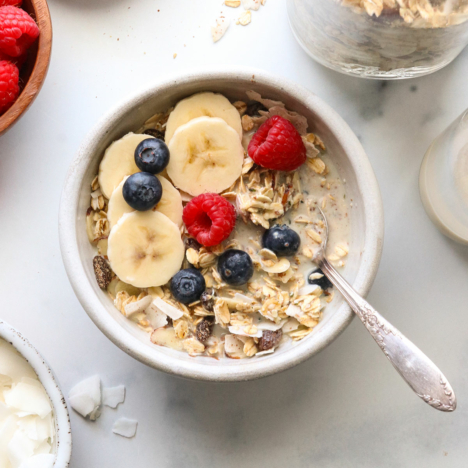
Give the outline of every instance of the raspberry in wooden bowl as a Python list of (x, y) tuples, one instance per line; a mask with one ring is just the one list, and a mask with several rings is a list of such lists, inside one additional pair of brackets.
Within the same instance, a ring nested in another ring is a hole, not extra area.
[[(0, 136), (16, 123), (28, 109), (40, 91), (44, 82), (49, 67), (52, 42), (52, 26), (48, 6), (46, 0), (0, 0), (0, 27), (2, 16), (2, 7), (4, 21), (9, 23), (0, 33), (0, 102), (3, 98), (3, 105), (0, 111)], [(16, 37), (12, 46), (12, 36), (19, 36), (18, 31), (11, 32), (7, 27), (20, 21), (21, 37)], [(20, 77), (15, 76), (15, 66), (17, 69), (16, 73)], [(21, 10), (15, 12), (16, 7)]]

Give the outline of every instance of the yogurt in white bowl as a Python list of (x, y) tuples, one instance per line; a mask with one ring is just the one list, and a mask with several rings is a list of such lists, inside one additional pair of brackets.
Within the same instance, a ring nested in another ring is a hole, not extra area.
[(6, 468), (62, 468), (68, 466), (70, 460), (72, 447), (71, 430), (67, 405), (52, 371), (37, 350), (17, 330), (0, 320), (0, 466)]

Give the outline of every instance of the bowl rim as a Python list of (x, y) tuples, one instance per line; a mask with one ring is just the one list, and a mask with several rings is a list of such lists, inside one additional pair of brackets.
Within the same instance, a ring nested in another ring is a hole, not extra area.
[(42, 87), (46, 77), (50, 63), (53, 33), (50, 12), (48, 7), (47, 0), (31, 0), (31, 4), (35, 14), (36, 19), (40, 32), (38, 40), (38, 48), (33, 69), (24, 88), (15, 102), (0, 118), (0, 136), (14, 126), (32, 104), (39, 93)]
[(56, 424), (57, 449), (55, 455), (57, 455), (53, 466), (62, 467), (68, 467), (71, 457), (72, 447), (71, 424), (67, 404), (55, 375), (43, 357), (35, 347), (16, 329), (3, 320), (0, 320), (0, 337), (12, 345), (31, 366), (36, 373), (40, 381), (44, 387), (51, 401), (53, 406)]
[(82, 180), (88, 166), (96, 156), (93, 152), (97, 142), (130, 111), (156, 93), (160, 94), (176, 86), (211, 80), (246, 80), (278, 89), (314, 111), (333, 132), (335, 137), (343, 148), (356, 174), (357, 184), (364, 200), (363, 206), (366, 229), (366, 244), (361, 257), (360, 266), (353, 285), (358, 292), (365, 296), (368, 292), (376, 275), (381, 256), (384, 230), (382, 205), (379, 187), (370, 163), (358, 139), (347, 124), (332, 108), (310, 91), (295, 83), (258, 69), (238, 67), (230, 69), (206, 69), (189, 73), (180, 73), (148, 87), (123, 100), (103, 116), (87, 135), (72, 162), (65, 181), (59, 211), (59, 234), (61, 251), (67, 275), (81, 305), (101, 331), (121, 349), (144, 364), (157, 369), (191, 379), (213, 381), (243, 381), (264, 377), (295, 366), (320, 351), (330, 343), (347, 327), (355, 314), (345, 303), (328, 319), (330, 323), (307, 345), (303, 342), (302, 347), (296, 347), (277, 356), (274, 360), (266, 359), (239, 366), (216, 366), (204, 365), (194, 361), (188, 362), (158, 352), (127, 332), (123, 327), (110, 317), (91, 287), (82, 264), (78, 248), (76, 219)]

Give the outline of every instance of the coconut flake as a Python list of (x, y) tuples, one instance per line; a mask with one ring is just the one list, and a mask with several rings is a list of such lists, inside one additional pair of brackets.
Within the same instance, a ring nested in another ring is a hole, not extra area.
[(315, 284), (306, 284), (305, 286), (301, 287), (298, 291), (298, 295), (301, 296), (308, 295), (314, 293), (316, 290), (321, 289), (320, 286), (319, 286)]
[(275, 348), (273, 348), (268, 350), (267, 350), (256, 353), (255, 357), (256, 355), (257, 357), (269, 354), (272, 354), (275, 350)]
[(143, 312), (149, 307), (153, 300), (152, 296), (148, 295), (137, 301), (128, 304), (124, 307), (124, 311), (127, 318), (134, 314), (138, 313)]
[(243, 343), (233, 335), (225, 335), (224, 347), (226, 355), (231, 358), (238, 359), (245, 357), (245, 353), (243, 351)]
[(234, 298), (234, 299), (247, 304), (252, 304), (256, 302), (253, 298), (247, 296), (239, 293), (235, 293)]
[(120, 385), (115, 387), (107, 387), (109, 388), (104, 387), (102, 393), (102, 404), (109, 407), (113, 408), (117, 408), (117, 406), (125, 401), (125, 385)]
[(163, 328), (168, 322), (166, 314), (159, 310), (152, 303), (145, 311), (148, 320), (153, 329)]
[(272, 266), (265, 266), (265, 265), (263, 261), (262, 262), (261, 260), (262, 268), (265, 272), (270, 273), (277, 274), (286, 272), (290, 267), (290, 261), (285, 258), (283, 258), (280, 260)]
[(55, 455), (51, 454), (39, 454), (30, 458), (22, 463), (18, 468), (53, 468), (54, 463), (55, 459)]
[(298, 319), (304, 315), (304, 313), (301, 309), (301, 308), (292, 304), (290, 304), (286, 310), (285, 313), (289, 316)]
[(50, 401), (43, 387), (41, 385), (40, 387), (23, 382), (20, 382), (10, 390), (4, 392), (5, 403), (6, 405), (15, 409), (18, 415), (39, 415), (42, 419), (49, 414), (52, 410)]
[(155, 298), (152, 303), (156, 308), (165, 314), (173, 320), (177, 320), (183, 316), (183, 312), (163, 300), (159, 298)]
[(116, 434), (127, 438), (131, 438), (135, 436), (137, 429), (138, 421), (129, 419), (123, 417), (119, 419), (115, 422), (113, 427), (112, 432)]
[(84, 417), (90, 416), (95, 420), (98, 416), (99, 418), (98, 409), (101, 403), (101, 386), (100, 377), (97, 375), (84, 380), (80, 382), (71, 389), (69, 393), (69, 400), (70, 404), (74, 410)]
[(228, 328), (231, 333), (235, 335), (243, 336), (248, 337), (254, 337), (261, 338), (262, 336), (262, 331), (257, 329), (257, 330), (254, 334), (250, 334), (245, 332), (245, 328), (251, 327), (249, 326), (251, 325), (247, 326), (241, 326), (243, 327), (235, 326), (229, 326)]
[(300, 323), (294, 318), (290, 318), (284, 325), (282, 329), (283, 333), (288, 333), (297, 329), (298, 327), (299, 329)]
[(12, 466), (16, 467), (34, 455), (34, 451), (36, 447), (36, 443), (30, 439), (21, 431), (17, 430), (11, 439), (8, 444), (8, 456)]
[(287, 321), (287, 319), (283, 319), (278, 323), (273, 322), (267, 319), (255, 324), (255, 325), (259, 330), (264, 331), (262, 330), (272, 331), (276, 331), (282, 328), (283, 326)]

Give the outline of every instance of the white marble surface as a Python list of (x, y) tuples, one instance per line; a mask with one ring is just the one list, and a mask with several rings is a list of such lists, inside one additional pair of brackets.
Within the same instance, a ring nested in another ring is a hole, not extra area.
[[(0, 140), (0, 285), (2, 317), (20, 330), (41, 350), (55, 371), (66, 393), (78, 380), (98, 372), (106, 385), (126, 384), (127, 400), (118, 410), (106, 409), (98, 421), (91, 424), (72, 412), (74, 450), (71, 467), (200, 467), (204, 466), (327, 467), (465, 467), (468, 454), (467, 379), (468, 342), (467, 287), (468, 250), (444, 238), (428, 220), (419, 199), (417, 181), (420, 162), (432, 138), (468, 106), (468, 50), (450, 66), (435, 75), (411, 81), (386, 83), (365, 81), (336, 74), (311, 61), (294, 41), (287, 22), (284, 0), (270, 0), (246, 28), (232, 24), (225, 38), (215, 46), (211, 42), (209, 24), (222, 9), (221, 0), (49, 0), (55, 35), (52, 61), (47, 81), (37, 101), (20, 123)], [(82, 138), (98, 119), (117, 100), (166, 74), (207, 65), (254, 65), (294, 80), (315, 92), (342, 114), (363, 142), (381, 185), (386, 219), (386, 241), (380, 270), (369, 298), (376, 308), (428, 353), (443, 370), (458, 394), (459, 406), (455, 414), (442, 414), (421, 403), (399, 378), (357, 319), (336, 342), (310, 361), (280, 375), (248, 383), (214, 385), (181, 380), (147, 368), (126, 355), (105, 338), (85, 314), (70, 288), (60, 257), (57, 230), (57, 212), (62, 183), (69, 164)], [(120, 416), (139, 419), (137, 438), (128, 441), (110, 433), (114, 422)]]

